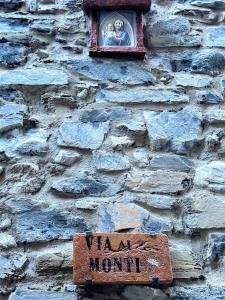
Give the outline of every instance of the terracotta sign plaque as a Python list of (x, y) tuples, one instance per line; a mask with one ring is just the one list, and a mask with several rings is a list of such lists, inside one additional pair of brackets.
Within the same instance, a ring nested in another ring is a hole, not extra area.
[(147, 234), (134, 233), (130, 234), (108, 233), (88, 233), (84, 234), (78, 234), (74, 236), (74, 264), (73, 275), (74, 283), (78, 285), (91, 284), (150, 284), (154, 285), (163, 284), (170, 284), (172, 281), (172, 273), (171, 262), (168, 245), (168, 239), (166, 235), (162, 234), (158, 234), (154, 236), (150, 236)]

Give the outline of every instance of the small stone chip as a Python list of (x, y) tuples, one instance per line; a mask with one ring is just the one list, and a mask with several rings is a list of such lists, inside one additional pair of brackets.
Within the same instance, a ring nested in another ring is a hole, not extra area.
[(153, 284), (157, 282), (157, 284), (169, 284), (173, 281), (170, 255), (168, 245), (168, 239), (166, 235), (162, 234), (151, 236), (147, 234), (139, 233), (120, 234), (114, 233), (87, 233), (85, 234), (78, 234), (74, 236), (74, 260), (73, 279), (75, 283), (79, 285), (88, 284)]

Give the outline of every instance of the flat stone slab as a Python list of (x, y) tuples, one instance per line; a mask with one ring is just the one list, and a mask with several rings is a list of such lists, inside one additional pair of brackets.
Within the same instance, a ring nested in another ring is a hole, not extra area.
[(57, 292), (37, 291), (27, 290), (17, 289), (14, 293), (10, 295), (9, 300), (47, 300), (45, 299), (52, 300), (77, 300), (77, 294), (75, 293)]
[(74, 252), (73, 250), (74, 260), (73, 279), (76, 284), (81, 285), (90, 283), (95, 284), (169, 284), (173, 281), (171, 262), (168, 245), (168, 239), (166, 235), (162, 234), (158, 234), (154, 236), (150, 236), (147, 234), (138, 233), (132, 234), (87, 233), (85, 234), (78, 234), (74, 236)]
[(66, 73), (61, 70), (57, 69), (48, 69), (40, 67), (36, 67), (38, 68), (27, 69), (23, 68), (25, 69), (8, 70), (4, 70), (0, 71), (0, 86), (9, 85), (23, 85), (32, 86), (53, 85), (64, 85), (68, 84), (68, 77)]

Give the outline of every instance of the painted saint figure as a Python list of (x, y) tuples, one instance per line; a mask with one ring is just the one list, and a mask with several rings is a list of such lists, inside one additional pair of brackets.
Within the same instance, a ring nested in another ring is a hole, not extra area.
[(113, 23), (115, 24), (109, 23), (106, 27), (106, 29), (104, 33), (104, 46), (130, 46), (131, 43), (129, 35), (124, 29), (124, 23), (122, 20), (118, 19)]

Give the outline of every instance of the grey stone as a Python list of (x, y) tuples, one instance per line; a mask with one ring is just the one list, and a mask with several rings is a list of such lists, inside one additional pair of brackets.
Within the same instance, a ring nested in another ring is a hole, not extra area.
[(200, 287), (202, 286), (196, 287), (185, 286), (183, 287), (174, 287), (170, 289), (170, 299), (173, 300), (223, 300), (225, 297), (225, 287), (221, 286), (222, 287)]
[(172, 84), (177, 86), (194, 88), (198, 88), (209, 87), (212, 85), (213, 81), (213, 80), (210, 76), (204, 75), (194, 75), (186, 73), (182, 74), (183, 73), (177, 73), (172, 81)]
[(194, 192), (190, 194), (188, 200), (189, 206), (184, 214), (183, 219), (183, 223), (188, 233), (197, 232), (201, 232), (199, 231), (203, 230), (225, 228), (224, 211), (225, 207), (223, 194), (222, 196), (213, 194), (206, 191), (197, 191), (199, 192)]
[(18, 288), (15, 292), (10, 295), (9, 300), (47, 300), (45, 299), (52, 300), (77, 300), (77, 294), (73, 292), (74, 293), (64, 292), (57, 292), (41, 291), (36, 290), (36, 291), (27, 290), (23, 290)]
[(35, 209), (18, 214), (14, 223), (14, 230), (13, 230), (15, 238), (19, 244), (20, 243), (26, 242), (28, 243), (46, 241), (57, 240), (70, 240), (75, 233), (82, 232), (86, 231), (87, 229), (83, 219), (79, 217), (75, 216), (70, 212), (63, 210), (64, 211), (59, 211), (55, 209), (50, 209), (46, 210), (39, 208), (35, 208)]
[(81, 159), (81, 155), (78, 152), (74, 151), (65, 150), (61, 150), (57, 155), (54, 160), (54, 162), (67, 166), (71, 166), (77, 161)]
[(113, 152), (112, 153), (103, 151), (99, 151), (94, 153), (93, 158), (94, 164), (97, 170), (102, 171), (108, 172), (121, 171), (129, 170), (130, 168), (130, 166), (129, 159), (125, 156), (119, 153)]
[(24, 141), (16, 145), (15, 151), (21, 155), (38, 156), (42, 156), (47, 154), (48, 150), (48, 144), (44, 138), (29, 138)]
[(164, 232), (172, 232), (173, 227), (170, 220), (160, 217), (162, 218), (153, 217), (151, 216), (147, 222), (145, 222), (144, 226), (141, 227), (141, 231), (146, 232), (150, 234)]
[(217, 75), (221, 73), (225, 68), (225, 57), (223, 52), (217, 50), (207, 49), (202, 49), (204, 50), (196, 51), (187, 51), (183, 53), (176, 54), (175, 56), (170, 57), (170, 61), (172, 65), (173, 71), (178, 72), (182, 71), (194, 73), (200, 73), (209, 75)]
[(102, 144), (107, 133), (109, 129), (109, 123), (107, 122), (102, 123), (102, 122), (89, 123), (73, 122), (66, 122), (61, 125), (59, 129), (58, 145), (76, 148), (85, 149), (90, 149), (94, 150), (99, 148)]
[(118, 123), (116, 127), (119, 129), (131, 132), (131, 133), (139, 135), (144, 135), (146, 133), (146, 129), (145, 122), (141, 121), (137, 119), (129, 119), (126, 121)]
[(108, 109), (98, 109), (86, 110), (81, 113), (80, 120), (83, 122), (100, 122), (113, 121), (122, 120), (128, 118), (131, 114), (127, 109), (120, 107), (116, 108)]
[(103, 197), (113, 196), (114, 195), (118, 193), (121, 189), (121, 183), (119, 184), (109, 182), (101, 180), (98, 180), (90, 176), (81, 176), (79, 177), (71, 177), (62, 179), (55, 182), (51, 185), (51, 190), (59, 194), (59, 195), (66, 196), (74, 198), (78, 198), (86, 196)]
[(23, 5), (24, 1), (25, 0), (0, 0), (0, 10), (7, 10), (11, 11), (11, 10), (13, 11), (18, 9)]
[(225, 30), (225, 26), (219, 26), (215, 27), (208, 27), (207, 30), (207, 46), (210, 47), (220, 47), (224, 48), (225, 46), (225, 36), (224, 38)]
[(225, 113), (224, 109), (218, 109), (213, 107), (206, 110), (204, 114), (204, 120), (208, 123), (214, 124), (219, 123), (223, 124), (225, 121)]
[(218, 93), (217, 92), (212, 90), (213, 91), (198, 91), (196, 94), (198, 103), (205, 104), (220, 104), (223, 100), (222, 96)]
[(136, 148), (132, 154), (132, 162), (140, 168), (144, 168), (148, 166), (149, 164), (149, 151), (144, 148), (137, 148), (137, 150)]
[(223, 0), (192, 0), (189, 2), (193, 5), (202, 7), (211, 8), (220, 9), (224, 9), (225, 7), (225, 1)]
[(139, 171), (134, 171), (128, 175), (125, 186), (127, 190), (135, 192), (151, 193), (168, 194), (175, 194), (187, 191), (191, 184), (191, 179), (189, 175), (185, 173), (181, 172), (163, 171), (162, 170), (152, 171), (145, 170), (141, 172)]
[(224, 192), (225, 190), (225, 162), (221, 161), (213, 161), (197, 168), (194, 180), (194, 184), (199, 187), (206, 188), (212, 191), (220, 192)]
[(170, 210), (176, 207), (176, 198), (175, 198), (171, 196), (161, 195), (157, 195), (146, 193), (140, 193), (124, 192), (123, 201), (128, 202), (133, 202), (137, 204), (144, 205), (157, 209)]
[(21, 44), (11, 43), (0, 43), (0, 66), (4, 66), (13, 67), (25, 63), (27, 58), (28, 48)]
[(192, 249), (191, 241), (187, 239), (175, 240), (170, 239), (170, 250), (172, 263), (173, 273), (174, 279), (198, 279), (201, 275), (202, 273), (201, 268), (196, 257), (195, 258), (195, 253)]
[(24, 18), (14, 18), (2, 17), (1, 15), (0, 20), (1, 35), (2, 34), (15, 32), (19, 33), (23, 33), (27, 32), (29, 27), (29, 23), (28, 19)]
[(156, 22), (147, 29), (148, 43), (149, 47), (189, 47), (200, 46), (202, 38), (199, 34), (195, 33), (190, 34), (191, 28), (189, 21), (183, 17), (175, 17), (164, 20), (160, 20)]
[(14, 247), (16, 247), (16, 242), (13, 236), (10, 235), (6, 233), (0, 233), (0, 248), (6, 249)]
[(140, 104), (149, 103), (166, 103), (170, 104), (183, 103), (189, 103), (189, 98), (182, 90), (176, 89), (167, 89), (157, 88), (139, 89), (135, 88), (131, 89), (125, 88), (127, 89), (101, 89), (97, 92), (96, 97), (96, 101), (99, 102), (126, 103)]
[(144, 113), (145, 118), (147, 126), (148, 133), (150, 141), (150, 145), (153, 150), (163, 150), (161, 149), (172, 151), (181, 154), (186, 154), (195, 150), (201, 145), (203, 138), (201, 135), (202, 131), (201, 125), (202, 119), (202, 115), (198, 109), (186, 108), (182, 110), (177, 112), (171, 112), (165, 111), (160, 113), (156, 112), (149, 111)]
[(122, 294), (125, 300), (168, 300), (168, 298), (164, 292), (158, 289), (147, 287), (129, 286), (126, 286)]
[(165, 20), (160, 20), (153, 24), (151, 30), (151, 34), (157, 36), (157, 35), (161, 36), (174, 35), (184, 34), (188, 33), (191, 29), (191, 27), (190, 23), (187, 18), (181, 17), (174, 17), (176, 18), (172, 18)]
[(120, 150), (124, 148), (127, 148), (131, 146), (135, 143), (135, 140), (134, 139), (127, 136), (116, 136), (112, 135), (110, 138), (110, 143), (113, 149)]
[(51, 86), (64, 85), (68, 84), (68, 77), (66, 73), (60, 70), (59, 70), (52, 68), (48, 69), (41, 67), (35, 67), (37, 68), (28, 69), (28, 68), (12, 70), (1, 70), (0, 73), (0, 86), (14, 85), (35, 86)]
[(219, 232), (217, 233), (210, 233), (209, 236), (208, 243), (207, 258), (211, 263), (215, 263), (217, 262), (224, 257), (225, 253), (225, 234), (223, 233), (219, 233)]
[(15, 280), (15, 276), (19, 277), (20, 276), (23, 274), (25, 265), (26, 265), (27, 261), (26, 255), (18, 253), (10, 256), (8, 255), (0, 255), (0, 279), (12, 280)]
[(111, 81), (117, 83), (132, 85), (140, 84), (145, 85), (154, 84), (155, 80), (154, 76), (148, 71), (142, 68), (137, 64), (129, 62), (130, 63), (124, 62), (119, 62), (107, 63), (103, 61), (91, 59), (80, 59), (71, 62), (73, 69), (82, 75), (89, 78), (94, 80), (107, 81)]
[(24, 115), (27, 111), (27, 107), (26, 105), (16, 104), (8, 103), (10, 104), (1, 105), (0, 108), (0, 133), (4, 133), (13, 129), (18, 128), (23, 126), (23, 117)]
[(153, 169), (163, 169), (168, 170), (185, 172), (189, 172), (193, 166), (193, 164), (190, 160), (185, 157), (180, 156), (176, 155), (164, 154), (158, 154), (160, 155), (156, 155), (151, 159), (150, 163), (150, 167)]
[(135, 204), (131, 203), (113, 203), (111, 204), (106, 204), (101, 205), (98, 209), (98, 221), (99, 219), (98, 230), (101, 232), (110, 232), (140, 228), (149, 218), (149, 212), (143, 208)]

